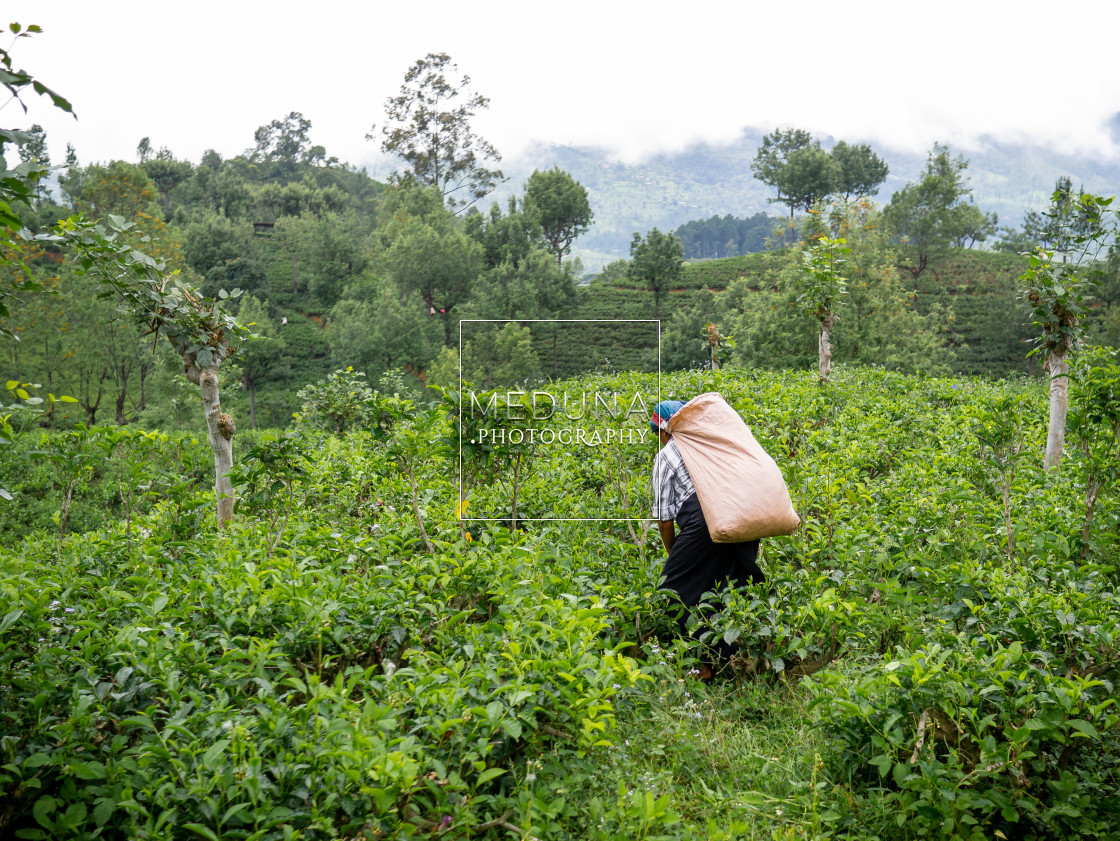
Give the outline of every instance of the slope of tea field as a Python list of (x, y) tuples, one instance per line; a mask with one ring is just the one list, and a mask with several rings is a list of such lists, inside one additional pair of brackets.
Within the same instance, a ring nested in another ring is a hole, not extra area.
[[(73, 523), (91, 501), (121, 516), (82, 534), (65, 534), (47, 515), (30, 520), (0, 548), (0, 838), (320, 839), (325, 838), (653, 839), (714, 838), (1099, 838), (1119, 835), (1120, 735), (1113, 682), (1120, 659), (1120, 614), (1116, 599), (1120, 520), (1114, 479), (1107, 478), (1086, 525), (1085, 482), (1102, 469), (1102, 438), (1083, 451), (1073, 430), (1061, 472), (1041, 473), (1046, 397), (1036, 385), (904, 376), (841, 365), (825, 390), (811, 373), (727, 372), (663, 376), (661, 397), (720, 390), (781, 465), (804, 523), (796, 534), (762, 542), (766, 585), (716, 595), (694, 624), (697, 637), (734, 642), (739, 653), (710, 686), (691, 676), (700, 649), (673, 637), (668, 602), (656, 585), (664, 554), (644, 515), (653, 443), (465, 450), (461, 498), (453, 405), (411, 408), (388, 402), (377, 433), (276, 432), (238, 443), (240, 508), (231, 527), (214, 528), (198, 440), (98, 428), (16, 444), (5, 459), (45, 452), (41, 507), (58, 506), (74, 460), (90, 459), (73, 490)], [(565, 383), (572, 391), (657, 393), (656, 376), (618, 374)], [(464, 510), (505, 512), (505, 521), (456, 521)], [(517, 528), (508, 528), (514, 473), (519, 496)]]

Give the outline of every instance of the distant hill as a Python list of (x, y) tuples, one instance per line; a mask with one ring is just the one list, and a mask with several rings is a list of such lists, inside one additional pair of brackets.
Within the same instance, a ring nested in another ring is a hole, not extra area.
[[(726, 145), (699, 144), (679, 152), (658, 155), (638, 164), (621, 164), (603, 150), (538, 143), (502, 163), (508, 179), (491, 198), (503, 202), (510, 194), (521, 194), (530, 172), (559, 165), (587, 187), (596, 218), (593, 228), (576, 241), (576, 251), (589, 271), (596, 271), (613, 259), (628, 257), (631, 236), (655, 226), (667, 232), (689, 221), (718, 215), (751, 216), (760, 212), (780, 214), (784, 208), (768, 203), (774, 192), (754, 179), (749, 167), (765, 132), (747, 129), (736, 142)], [(984, 139), (977, 150), (950, 147), (969, 161), (968, 171), (977, 204), (985, 211), (998, 213), (1001, 225), (1019, 226), (1025, 210), (1045, 207), (1057, 177), (1065, 175), (1092, 192), (1109, 195), (1120, 193), (1120, 156), (1107, 160), (1067, 154), (1043, 147)], [(897, 189), (918, 178), (925, 165), (925, 154), (901, 153), (883, 148), (875, 148), (890, 166), (890, 175), (876, 200), (884, 204)], [(387, 174), (383, 164), (374, 175)], [(834, 138), (821, 138), (827, 148)]]

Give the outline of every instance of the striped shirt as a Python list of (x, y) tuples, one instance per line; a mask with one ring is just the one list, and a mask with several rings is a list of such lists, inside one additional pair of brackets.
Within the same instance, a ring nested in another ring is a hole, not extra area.
[(655, 458), (652, 479), (653, 503), (652, 515), (659, 520), (674, 520), (682, 505), (695, 491), (692, 481), (681, 455), (672, 438), (660, 449)]

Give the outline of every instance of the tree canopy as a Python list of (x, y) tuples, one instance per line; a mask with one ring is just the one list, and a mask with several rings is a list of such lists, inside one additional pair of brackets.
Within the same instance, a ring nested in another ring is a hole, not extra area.
[[(437, 186), (449, 208), (465, 209), (489, 193), (504, 176), (500, 170), (490, 166), (500, 162), (501, 156), (493, 146), (474, 132), (470, 122), (476, 113), (489, 107), (489, 99), (472, 91), (470, 77), (464, 74), (456, 84), (457, 66), (446, 53), (430, 53), (420, 59), (407, 71), (399, 94), (386, 100), (386, 121), (381, 127), (382, 151), (402, 158), (409, 167), (402, 177), (426, 186)], [(376, 138), (376, 123), (366, 136), (369, 141)]]
[(995, 230), (997, 219), (995, 214), (984, 214), (972, 201), (972, 194), (965, 172), (969, 163), (961, 156), (952, 157), (949, 147), (936, 143), (928, 154), (926, 168), (921, 179), (916, 183), (908, 184), (894, 194), (884, 210), (885, 219), (896, 235), (902, 238), (911, 258), (909, 264), (904, 266), (916, 279), (927, 267), (931, 253), (952, 246), (969, 246), (985, 240)]
[(807, 212), (830, 195), (840, 195), (846, 200), (857, 199), (874, 192), (887, 176), (889, 167), (866, 144), (850, 145), (844, 141), (838, 141), (830, 152), (824, 151), (820, 141), (803, 129), (778, 129), (764, 137), (750, 168), (758, 180), (776, 189), (778, 196), (769, 200), (790, 207), (791, 226), (795, 209), (799, 208)]
[(563, 255), (568, 254), (574, 239), (591, 226), (593, 215), (586, 189), (568, 173), (557, 167), (544, 172), (535, 169), (529, 178), (525, 190), (525, 203), (528, 211), (540, 225), (543, 235), (556, 259), (557, 265), (561, 264)]
[(630, 249), (631, 261), (627, 271), (628, 277), (639, 282), (654, 295), (655, 305), (655, 317), (660, 319), (660, 307), (662, 296), (680, 281), (683, 271), (683, 247), (679, 239), (671, 233), (663, 233), (655, 227), (650, 230), (644, 238), (638, 233), (634, 233)]

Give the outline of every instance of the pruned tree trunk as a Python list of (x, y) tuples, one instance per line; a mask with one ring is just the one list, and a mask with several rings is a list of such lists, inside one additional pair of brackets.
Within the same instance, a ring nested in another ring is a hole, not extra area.
[(1082, 560), (1087, 559), (1089, 548), (1089, 539), (1098, 495), (1103, 483), (1094, 478), (1087, 482), (1085, 493), (1085, 512), (1081, 535), (1081, 545), (1080, 556)]
[(419, 506), (418, 497), (418, 490), (413, 463), (406, 458), (402, 460), (402, 466), (404, 467), (410, 482), (410, 494), (415, 520), (422, 538), (429, 553), (435, 553), (435, 548), (427, 533)]
[(1047, 366), (1050, 376), (1049, 403), (1049, 416), (1044, 468), (1048, 472), (1059, 467), (1063, 452), (1065, 429), (1068, 410), (1068, 378), (1069, 366), (1067, 361), (1068, 349), (1063, 348), (1052, 350), (1047, 360)]
[(1003, 506), (1007, 544), (1007, 554), (1010, 562), (1014, 564), (1015, 560), (1014, 526), (1011, 509), (1011, 482), (1014, 480), (1005, 475), (1001, 483), (1001, 493)]
[(220, 526), (224, 525), (232, 519), (235, 499), (229, 474), (232, 468), (232, 439), (235, 429), (232, 418), (221, 411), (217, 376), (218, 366), (212, 365), (201, 370), (198, 379), (209, 435), (209, 441), (214, 455), (215, 473), (215, 488), (217, 508), (217, 519)]
[(117, 425), (124, 425), (129, 422), (125, 414), (125, 407), (128, 395), (127, 386), (127, 380), (128, 376), (126, 372), (122, 370), (123, 380), (118, 392), (115, 403), (116, 417), (116, 421)]
[(818, 348), (819, 354), (819, 382), (823, 384), (829, 381), (831, 370), (831, 355), (830, 332), (835, 327), (836, 316), (830, 313), (820, 320), (820, 327)]

